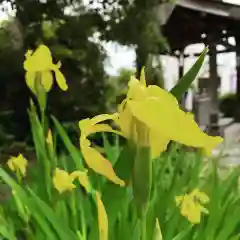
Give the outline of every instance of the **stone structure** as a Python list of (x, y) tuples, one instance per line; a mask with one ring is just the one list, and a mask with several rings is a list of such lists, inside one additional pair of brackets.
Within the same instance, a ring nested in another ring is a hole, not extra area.
[[(237, 64), (236, 68), (237, 72), (237, 93), (240, 100), (240, 28), (240, 6), (226, 3), (215, 0), (177, 0), (173, 3), (166, 3), (162, 9), (169, 10), (167, 16), (164, 15), (167, 20), (160, 23), (164, 23), (162, 27), (164, 35), (166, 36), (172, 50), (171, 53), (164, 53), (176, 56), (179, 60), (179, 77), (181, 78), (183, 71), (183, 58), (188, 56), (184, 54), (184, 49), (191, 44), (202, 43), (209, 47), (209, 67), (210, 77), (208, 86), (208, 90), (210, 99), (209, 103), (210, 107), (209, 120), (210, 124), (209, 133), (213, 135), (218, 135), (218, 118), (219, 114), (218, 109), (218, 81), (219, 81), (217, 69), (217, 53), (236, 52), (237, 60)], [(234, 37), (236, 41), (236, 45), (232, 45), (228, 42), (229, 37)], [(219, 43), (225, 47), (225, 50), (218, 51), (216, 47)], [(195, 55), (199, 56), (200, 53)]]

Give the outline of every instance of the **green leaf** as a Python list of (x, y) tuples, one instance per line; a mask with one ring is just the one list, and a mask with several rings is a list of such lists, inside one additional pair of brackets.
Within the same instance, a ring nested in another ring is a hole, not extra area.
[[(119, 210), (122, 205), (124, 205), (125, 201), (129, 200), (129, 193), (127, 187), (120, 187), (110, 182), (107, 182), (106, 186), (103, 190), (103, 201), (107, 211), (110, 224), (116, 220)], [(123, 149), (114, 167), (116, 174), (128, 185), (129, 183), (133, 168), (135, 155), (135, 146), (134, 146), (129, 142), (127, 143)]]
[(57, 119), (53, 116), (51, 116), (52, 119), (54, 123), (55, 127), (61, 138), (64, 144), (68, 151), (75, 163), (78, 170), (84, 170), (83, 162), (82, 161), (82, 157), (79, 149), (78, 149), (73, 145), (66, 132)]
[(179, 100), (181, 100), (181, 98), (183, 95), (188, 89), (197, 76), (201, 68), (204, 61), (206, 55), (208, 51), (208, 47), (207, 49), (206, 47), (198, 59), (192, 67), (179, 81), (171, 90), (170, 92)]
[(133, 187), (134, 199), (135, 199), (138, 206), (138, 207), (143, 208), (141, 207), (145, 208), (149, 200), (152, 184), (152, 161), (150, 158), (150, 151), (149, 147), (139, 147), (137, 150), (137, 154), (136, 154), (134, 166), (133, 171), (133, 181), (132, 185)]
[(190, 225), (190, 226), (181, 232), (176, 236), (171, 240), (182, 240), (186, 239), (187, 234), (192, 230), (192, 225)]
[(65, 224), (60, 217), (56, 215), (52, 208), (51, 208), (43, 201), (30, 189), (29, 188), (29, 192), (33, 198), (35, 204), (38, 209), (39, 212), (42, 212), (45, 217), (55, 230), (57, 233), (59, 237), (59, 239), (65, 240), (66, 239), (77, 239), (75, 235)]
[(34, 217), (38, 224), (39, 225), (35, 227), (43, 228), (42, 229), (48, 237), (48, 239), (56, 240), (58, 239), (52, 229), (51, 226), (47, 220), (48, 219), (46, 216), (42, 216), (41, 212), (36, 210), (36, 204), (32, 201), (31, 200), (24, 189), (11, 178), (4, 170), (0, 168), (0, 178), (2, 178), (4, 182), (8, 184), (15, 192), (15, 193), (22, 202), (23, 203), (25, 204), (31, 213), (33, 217)]

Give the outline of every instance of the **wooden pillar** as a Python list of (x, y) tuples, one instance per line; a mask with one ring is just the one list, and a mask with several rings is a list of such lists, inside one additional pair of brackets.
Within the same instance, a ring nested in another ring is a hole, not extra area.
[[(179, 80), (184, 76), (184, 51), (181, 51), (178, 57), (178, 79), (179, 77), (178, 81)], [(182, 96), (181, 104), (184, 109), (185, 107), (186, 100), (187, 94), (187, 93), (186, 91), (183, 97)]]
[(178, 60), (179, 64), (179, 68), (178, 72), (179, 80), (183, 77), (184, 73), (184, 52), (182, 51), (179, 55)]
[(235, 37), (236, 45), (236, 65), (237, 81), (237, 87), (236, 91), (238, 99), (240, 99), (240, 35), (236, 35)]
[[(236, 73), (237, 77), (236, 88), (236, 92), (238, 103), (240, 103), (240, 36), (238, 33), (236, 36), (235, 34), (236, 50)], [(237, 106), (234, 110), (234, 119), (236, 122), (240, 122), (240, 110)]]
[(210, 124), (208, 133), (213, 136), (221, 135), (220, 134), (220, 129), (218, 124), (219, 118), (218, 99), (218, 90), (219, 84), (218, 80), (219, 80), (218, 76), (217, 67), (217, 51), (216, 46), (218, 46), (214, 43), (210, 43), (209, 48), (209, 69), (210, 67), (209, 76), (209, 85), (210, 105)]

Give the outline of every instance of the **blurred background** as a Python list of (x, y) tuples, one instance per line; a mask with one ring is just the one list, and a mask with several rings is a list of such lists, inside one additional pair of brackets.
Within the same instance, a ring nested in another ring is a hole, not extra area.
[[(192, 111), (196, 114), (198, 123), (207, 127), (213, 125), (212, 114), (217, 115), (217, 125), (222, 119), (234, 123), (239, 121), (240, 72), (238, 63), (240, 49), (239, 45), (240, 27), (240, 0), (100, 0), (0, 0), (0, 158), (21, 151), (25, 151), (31, 143), (31, 134), (28, 121), (27, 110), (31, 94), (25, 85), (23, 64), (25, 51), (29, 49), (34, 49), (41, 43), (46, 44), (51, 50), (55, 61), (60, 60), (62, 64), (62, 70), (69, 84), (69, 91), (63, 93), (55, 86), (50, 94), (48, 114), (53, 114), (63, 123), (70, 133), (76, 134), (76, 122), (80, 119), (115, 110), (116, 106), (121, 100), (127, 89), (127, 85), (130, 75), (135, 74), (139, 77), (139, 72), (142, 66), (146, 66), (146, 72), (148, 83), (157, 85), (169, 90), (189, 69), (206, 46), (210, 46), (210, 52), (205, 61), (197, 80), (183, 99), (183, 107), (188, 111)], [(201, 87), (200, 82), (207, 79), (209, 83)], [(202, 111), (205, 106), (209, 106), (209, 111)], [(219, 78), (219, 85), (214, 85)]]

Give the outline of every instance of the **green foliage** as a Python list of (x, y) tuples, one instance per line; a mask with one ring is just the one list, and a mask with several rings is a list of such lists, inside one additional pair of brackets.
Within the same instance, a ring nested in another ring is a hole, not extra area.
[[(21, 178), (19, 173), (9, 173), (1, 166), (0, 171), (0, 179), (10, 187), (11, 195), (0, 204), (0, 234), (7, 240), (19, 238), (21, 234), (24, 239), (50, 239), (97, 240), (100, 236), (98, 228), (102, 215), (98, 214), (96, 193), (99, 192), (107, 213), (109, 239), (128, 239), (155, 240), (156, 219), (158, 219), (164, 240), (184, 240), (195, 239), (222, 240), (237, 239), (240, 233), (239, 229), (240, 223), (240, 194), (239, 183), (240, 167), (238, 166), (223, 178), (219, 172), (219, 159), (215, 157), (206, 160), (199, 151), (191, 152), (179, 145), (173, 144), (157, 158), (150, 161), (148, 152), (150, 146), (144, 147), (129, 139), (121, 147), (117, 136), (112, 145), (103, 134), (103, 147), (105, 156), (112, 164), (117, 175), (126, 182), (126, 186), (121, 187), (96, 174), (92, 169), (88, 169), (88, 178), (90, 191), (86, 192), (80, 183), (75, 182), (76, 188), (61, 194), (57, 192), (53, 180), (54, 173), (57, 167), (71, 173), (76, 170), (84, 171), (86, 167), (82, 154), (70, 139), (65, 129), (56, 118), (52, 117), (54, 132), (52, 141), (47, 133), (49, 128), (49, 119), (45, 114), (45, 100), (39, 117), (36, 107), (31, 101), (29, 116), (33, 141), (36, 154), (36, 160), (31, 167), (29, 163), (27, 174), (25, 178)], [(183, 195), (191, 191), (197, 187), (209, 196), (210, 200), (206, 207), (210, 213), (203, 216), (200, 223), (193, 225), (181, 214), (178, 206), (176, 206), (175, 197)], [(201, 56), (183, 82), (175, 88), (178, 98), (183, 93), (196, 76), (201, 64)], [(57, 151), (56, 144), (58, 138), (60, 138), (66, 151)], [(60, 178), (57, 183), (64, 183), (66, 179)], [(39, 105), (44, 102), (38, 99)], [(107, 125), (99, 124), (102, 128)], [(80, 137), (77, 132), (75, 138)]]
[(108, 88), (106, 93), (107, 99), (107, 108), (110, 109), (114, 109), (116, 105), (116, 103), (120, 103), (121, 101), (127, 90), (127, 84), (130, 79), (131, 76), (134, 75), (135, 71), (131, 69), (127, 69), (123, 68), (119, 70), (119, 74), (116, 76), (110, 76), (107, 81), (108, 85)]
[(239, 108), (239, 101), (236, 94), (232, 93), (228, 93), (220, 97), (219, 102), (219, 107), (221, 112), (223, 113), (225, 117), (235, 117), (236, 110)]

